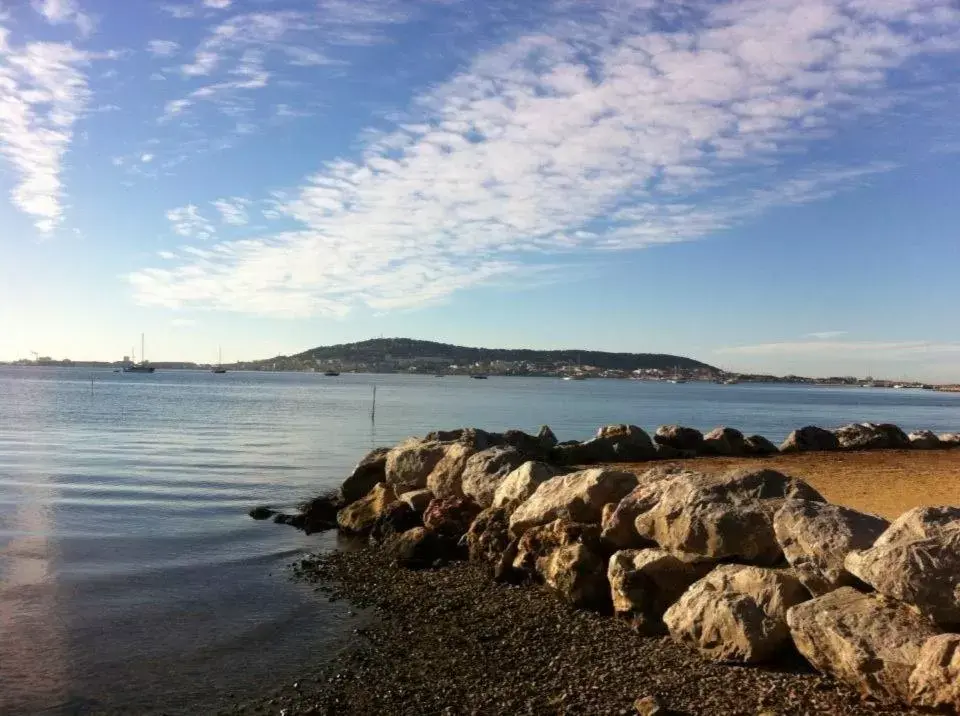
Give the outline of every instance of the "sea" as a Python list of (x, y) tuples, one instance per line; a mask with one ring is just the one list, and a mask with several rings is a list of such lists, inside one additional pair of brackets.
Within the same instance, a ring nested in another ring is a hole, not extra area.
[(0, 367), (0, 714), (205, 713), (219, 703), (244, 701), (307, 676), (307, 666), (334, 653), (348, 639), (358, 619), (348, 606), (291, 579), (289, 566), (309, 552), (338, 548), (336, 534), (305, 535), (289, 527), (249, 519), (247, 511), (261, 504), (286, 509), (340, 482), (367, 450), (439, 428), (474, 426), (492, 430), (518, 428), (533, 432), (548, 423), (561, 440), (589, 438), (601, 424), (626, 422), (652, 430), (661, 423), (679, 423), (705, 429), (724, 424), (780, 442), (793, 428), (813, 424), (830, 427), (853, 421), (894, 422), (906, 430), (960, 431), (960, 395), (928, 391), (764, 384), (659, 383), (612, 380), (565, 381), (539, 378), (389, 375), (168, 371), (148, 375), (75, 368)]

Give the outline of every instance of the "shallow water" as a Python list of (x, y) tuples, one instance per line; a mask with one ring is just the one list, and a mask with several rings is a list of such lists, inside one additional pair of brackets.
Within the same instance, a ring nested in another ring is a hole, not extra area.
[[(354, 623), (344, 608), (288, 580), (286, 566), (307, 550), (333, 547), (334, 536), (306, 536), (289, 528), (251, 521), (245, 512), (258, 503), (286, 507), (337, 483), (370, 447), (442, 427), (522, 428), (531, 431), (548, 422), (561, 439), (589, 437), (601, 423), (630, 422), (651, 429), (666, 421), (705, 428), (726, 424), (779, 441), (793, 428), (812, 423), (827, 426), (862, 420), (895, 422), (905, 429), (960, 430), (960, 395), (925, 391), (749, 385), (657, 384), (622, 381), (567, 382), (551, 379), (380, 376), (162, 371), (147, 376), (78, 369), (0, 368), (0, 713), (197, 712), (222, 699), (251, 697), (265, 685), (296, 679), (305, 660), (323, 656)], [(370, 421), (372, 386), (377, 385), (376, 427)]]

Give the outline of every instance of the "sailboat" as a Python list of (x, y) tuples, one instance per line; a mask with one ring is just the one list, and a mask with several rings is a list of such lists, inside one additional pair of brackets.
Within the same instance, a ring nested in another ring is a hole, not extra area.
[(687, 382), (685, 378), (682, 377), (679, 371), (679, 367), (675, 366), (674, 374), (672, 378), (668, 379), (668, 383), (678, 384)]
[(154, 367), (148, 364), (144, 357), (145, 356), (144, 347), (144, 334), (141, 334), (141, 362), (137, 363), (135, 360), (135, 353), (133, 356), (133, 361), (129, 364), (122, 367), (123, 373), (154, 373), (155, 369)]
[(222, 350), (218, 345), (218, 364), (210, 371), (215, 374), (225, 374), (228, 370), (222, 366)]

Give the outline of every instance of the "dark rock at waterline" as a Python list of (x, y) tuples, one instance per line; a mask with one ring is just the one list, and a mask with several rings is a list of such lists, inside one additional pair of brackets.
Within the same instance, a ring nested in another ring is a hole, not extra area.
[(903, 449), (911, 447), (909, 438), (898, 426), (890, 424), (862, 423), (843, 426), (834, 431), (841, 449), (852, 450), (885, 449)]
[(296, 516), (302, 518), (302, 526), (294, 525), (303, 530), (308, 534), (325, 531), (337, 527), (337, 514), (339, 510), (346, 506), (346, 502), (338, 492), (330, 492), (318, 496), (300, 505), (300, 514)]
[(744, 449), (747, 455), (762, 456), (774, 454), (779, 451), (778, 447), (762, 435), (755, 434), (749, 436), (744, 439)]
[(422, 527), (415, 527), (400, 534), (393, 535), (384, 543), (383, 548), (386, 554), (394, 561), (401, 566), (413, 569), (419, 569), (442, 565), (458, 557), (458, 548), (456, 542), (448, 536)]
[(658, 427), (653, 439), (659, 445), (668, 447), (683, 451), (699, 451), (703, 442), (703, 435), (699, 430), (679, 425), (662, 425)]
[(542, 425), (537, 435), (538, 438), (544, 447), (548, 449), (558, 445), (558, 440), (551, 428), (547, 425)]
[(252, 509), (248, 512), (248, 515), (255, 520), (265, 520), (271, 518), (278, 512), (267, 506), (259, 506)]
[(525, 460), (541, 460), (546, 456), (550, 446), (545, 444), (543, 440), (538, 436), (531, 435), (519, 430), (508, 430), (502, 434), (502, 439), (504, 444), (514, 448), (523, 456)]
[(365, 496), (377, 484), (385, 481), (385, 471), (386, 461), (390, 448), (382, 447), (373, 450), (362, 459), (341, 485), (340, 492), (344, 505), (352, 503)]
[(833, 432), (814, 426), (806, 426), (791, 432), (780, 446), (780, 451), (785, 453), (815, 451), (830, 451), (840, 449), (840, 444), (838, 438)]
[(423, 525), (421, 515), (409, 504), (403, 501), (398, 501), (389, 505), (386, 509), (376, 520), (370, 532), (371, 539), (375, 542), (385, 542), (392, 537), (406, 532), (412, 529)]
[(705, 455), (732, 456), (742, 456), (746, 454), (745, 438), (739, 430), (729, 427), (721, 426), (706, 434), (700, 452)]

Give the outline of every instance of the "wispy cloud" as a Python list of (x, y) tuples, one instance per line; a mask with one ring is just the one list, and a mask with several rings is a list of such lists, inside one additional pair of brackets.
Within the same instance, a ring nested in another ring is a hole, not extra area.
[(179, 50), (180, 46), (177, 42), (170, 40), (153, 39), (149, 41), (146, 46), (147, 52), (156, 57), (171, 57)]
[(172, 326), (177, 327), (191, 327), (197, 325), (197, 321), (195, 319), (183, 318), (175, 318), (170, 321)]
[(821, 340), (826, 340), (840, 337), (847, 334), (847, 331), (842, 331), (837, 330), (833, 331), (828, 331), (812, 332), (804, 335), (804, 338), (813, 338)]
[(199, 208), (195, 205), (191, 204), (173, 209), (167, 211), (166, 216), (171, 225), (174, 232), (182, 237), (204, 240), (212, 238), (216, 230), (211, 222), (200, 214)]
[(960, 342), (904, 341), (847, 341), (813, 340), (807, 341), (777, 342), (720, 348), (715, 350), (715, 354), (735, 356), (799, 356), (832, 358), (858, 356), (862, 358), (881, 359), (914, 359), (922, 357), (956, 357), (960, 352)]
[(242, 226), (247, 224), (249, 220), (248, 214), (249, 200), (235, 197), (234, 198), (222, 199), (212, 202), (214, 206), (220, 214), (223, 223), (235, 226)]
[[(89, 58), (87, 54), (63, 43), (33, 42), (20, 46), (11, 45), (0, 15), (0, 153), (10, 164), (17, 178), (11, 191), (11, 198), (15, 206), (32, 217), (38, 230), (49, 234), (60, 224), (63, 213), (63, 190), (61, 178), (64, 157), (73, 138), (75, 124), (87, 106), (90, 98), (86, 76), (82, 70)], [(73, 6), (47, 2), (36, 6), (51, 18), (60, 18)]]
[(75, 25), (83, 37), (89, 36), (95, 28), (95, 22), (92, 17), (81, 11), (76, 0), (31, 0), (32, 7), (42, 15), (52, 24), (60, 24), (71, 23)]
[[(276, 315), (344, 314), (357, 304), (379, 309), (415, 306), (551, 261), (551, 256), (576, 251), (625, 250), (704, 237), (775, 208), (823, 200), (897, 167), (890, 161), (874, 161), (853, 165), (799, 165), (800, 150), (898, 98), (887, 76), (898, 70), (898, 89), (909, 81), (911, 62), (924, 56), (960, 50), (960, 15), (947, 0), (899, 0), (881, 5), (853, 0), (740, 0), (674, 8), (669, 17), (655, 4), (557, 3), (564, 10), (539, 29), (477, 57), (464, 71), (414, 100), (390, 131), (371, 136), (358, 160), (331, 160), (302, 184), (281, 210), (303, 228), (246, 241), (224, 242), (175, 268), (140, 270), (130, 277), (140, 302), (171, 306), (193, 305)], [(683, 32), (657, 29), (676, 26), (683, 19)]]

